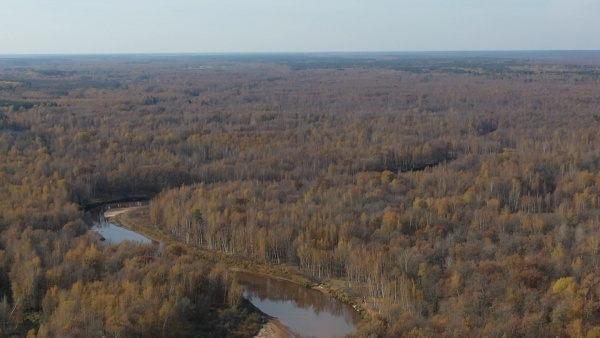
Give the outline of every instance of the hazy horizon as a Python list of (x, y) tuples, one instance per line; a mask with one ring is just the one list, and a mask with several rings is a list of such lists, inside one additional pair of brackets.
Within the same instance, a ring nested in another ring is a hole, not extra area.
[(600, 53), (600, 49), (592, 49), (586, 50), (582, 49), (532, 50), (510, 50), (432, 50), (382, 51), (375, 50), (371, 51), (319, 51), (301, 52), (279, 51), (262, 52), (258, 51), (254, 52), (235, 51), (229, 52), (129, 52), (114, 52), (66, 53), (16, 53), (12, 54), (6, 53), (0, 53), (0, 57), (34, 57), (73, 56), (77, 57), (112, 56), (212, 56), (242, 56), (247, 55), (251, 56), (272, 55), (296, 55), (319, 56), (331, 56), (342, 55), (347, 56), (354, 55), (358, 56), (377, 55), (426, 55), (426, 54), (447, 56), (452, 55), (459, 55), (464, 56), (465, 54), (476, 55), (503, 54), (542, 54), (540, 55), (555, 53)]
[(592, 0), (533, 0), (526, 3), (514, 0), (497, 3), (468, 0), (447, 1), (441, 0), (418, 1), (414, 0), (397, 1), (379, 0), (366, 3), (356, 0), (305, 1), (301, 2), (267, 0), (247, 1), (237, 0), (215, 1), (174, 0), (169, 2), (153, 0), (109, 0), (101, 2), (86, 2), (71, 0), (6, 0), (0, 19), (6, 29), (0, 36), (0, 55), (147, 54), (206, 54), (372, 52), (523, 51), (600, 50), (600, 40), (596, 36), (600, 29), (595, 13), (600, 12), (600, 3)]

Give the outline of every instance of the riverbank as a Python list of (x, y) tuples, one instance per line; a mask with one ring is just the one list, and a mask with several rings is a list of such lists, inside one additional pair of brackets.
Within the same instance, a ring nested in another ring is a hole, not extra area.
[[(147, 237), (167, 245), (172, 244), (182, 245), (188, 250), (193, 252), (200, 258), (209, 262), (226, 266), (233, 271), (241, 271), (263, 275), (290, 282), (319, 291), (353, 307), (363, 319), (357, 326), (359, 328), (371, 320), (377, 314), (362, 307), (359, 297), (351, 297), (344, 291), (343, 282), (336, 280), (316, 281), (304, 275), (297, 267), (284, 264), (264, 263), (258, 263), (245, 257), (236, 256), (217, 251), (190, 246), (172, 238), (150, 222), (149, 210), (146, 206), (115, 210), (113, 217), (114, 223), (137, 232)], [(265, 326), (261, 337), (294, 337), (281, 323), (276, 320), (270, 320)]]
[[(145, 222), (147, 214), (143, 208), (147, 209), (147, 207), (131, 207), (106, 211), (104, 215), (107, 218), (113, 218), (112, 222), (126, 228), (163, 243), (166, 245), (174, 243), (185, 245), (163, 234), (160, 230), (152, 226), (149, 222)], [(289, 329), (275, 318), (271, 318), (257, 309), (268, 320), (253, 338), (293, 338), (294, 336)], [(214, 263), (225, 261), (232, 271), (242, 271), (256, 273), (255, 269), (251, 270), (246, 268), (247, 264), (240, 263), (239, 261), (232, 261), (230, 257), (220, 252), (210, 252), (211, 256), (207, 257), (201, 248), (189, 247), (199, 254), (201, 258)], [(298, 280), (276, 276), (276, 278), (288, 281), (294, 283), (298, 283)], [(300, 285), (305, 285), (309, 283), (308, 281), (301, 281)], [(229, 264), (236, 264), (233, 267)], [(245, 266), (243, 269), (239, 265)]]
[(139, 207), (131, 207), (121, 208), (111, 209), (107, 210), (104, 214), (104, 217), (108, 219), (109, 218), (113, 218), (124, 213), (129, 212), (138, 208), (141, 208), (141, 206)]
[(88, 202), (82, 205), (80, 205), (80, 209), (87, 211), (103, 206), (124, 203), (122, 204), (137, 203), (135, 202), (143, 203), (148, 201), (153, 197), (149, 195), (139, 195), (141, 196), (126, 197), (122, 198), (116, 197), (110, 198), (96, 199)]
[(273, 320), (268, 321), (254, 338), (290, 338), (294, 337), (288, 329), (276, 319), (271, 319)]
[(167, 235), (149, 221), (149, 210), (147, 206), (128, 208), (123, 212), (119, 212), (113, 219), (113, 223), (123, 227), (137, 232), (153, 240), (164, 243), (165, 245), (174, 244), (179, 244), (194, 252), (201, 259), (217, 264), (222, 264), (234, 270), (239, 270), (262, 274), (286, 280), (303, 286), (312, 288), (318, 286), (319, 283), (302, 274), (297, 267), (285, 264), (263, 263), (258, 263), (245, 257), (233, 255), (213, 250), (195, 247), (176, 240)]

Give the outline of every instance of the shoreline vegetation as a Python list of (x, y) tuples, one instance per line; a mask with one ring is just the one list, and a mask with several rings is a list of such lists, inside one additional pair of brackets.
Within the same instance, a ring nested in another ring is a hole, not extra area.
[[(104, 215), (114, 223), (125, 228), (136, 232), (154, 241), (161, 242), (167, 245), (175, 243), (184, 247), (192, 252), (199, 258), (205, 261), (226, 266), (232, 272), (239, 271), (264, 275), (293, 283), (322, 292), (340, 301), (350, 305), (361, 315), (362, 321), (356, 324), (358, 329), (367, 322), (371, 321), (376, 312), (361, 306), (359, 298), (352, 298), (339, 289), (334, 289), (330, 284), (333, 280), (318, 282), (309, 278), (295, 267), (285, 264), (260, 264), (248, 258), (230, 255), (220, 252), (188, 245), (172, 238), (150, 223), (148, 215), (149, 206), (139, 206), (109, 210)], [(276, 338), (285, 338), (290, 336), (289, 330), (275, 318), (271, 318), (265, 325), (265, 332), (274, 333)]]
[(111, 204), (127, 203), (140, 202), (147, 202), (153, 197), (146, 195), (142, 196), (123, 197), (119, 198), (117, 197), (107, 198), (95, 199), (84, 204), (79, 206), (79, 209), (87, 211), (106, 205)]

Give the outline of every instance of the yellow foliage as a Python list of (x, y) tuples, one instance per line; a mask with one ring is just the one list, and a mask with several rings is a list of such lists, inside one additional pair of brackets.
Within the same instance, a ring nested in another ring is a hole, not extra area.
[(412, 289), (411, 291), (413, 300), (415, 303), (419, 303), (423, 301), (424, 297), (423, 292), (417, 288), (416, 284), (413, 284)]
[(447, 326), (449, 322), (449, 316), (447, 315), (435, 315), (431, 320), (431, 325), (436, 328), (436, 330), (440, 331), (440, 332), (444, 330)]
[(469, 188), (463, 195), (463, 200), (468, 203), (470, 203), (474, 201), (476, 195), (472, 188)]
[(427, 263), (420, 263), (419, 265), (418, 276), (423, 279), (424, 278), (426, 277), (427, 269)]
[(421, 337), (423, 336), (423, 332), (421, 328), (415, 327), (408, 333), (406, 337)]
[(576, 290), (576, 284), (573, 277), (562, 277), (555, 281), (552, 286), (552, 292), (554, 293), (558, 293), (567, 292), (571, 294), (574, 294)]
[(27, 333), (27, 338), (35, 338), (36, 336), (36, 330), (34, 329), (30, 329)]
[(394, 211), (389, 211), (383, 214), (382, 220), (383, 226), (384, 226), (389, 230), (393, 229), (394, 227), (399, 225), (400, 220), (400, 216)]
[(586, 338), (600, 338), (600, 326), (594, 326), (594, 327), (590, 329), (587, 333)]
[(91, 137), (90, 133), (88, 132), (78, 131), (73, 138), (73, 142), (83, 143), (87, 143), (90, 141)]
[(394, 178), (394, 173), (388, 170), (386, 170), (381, 173), (381, 180), (382, 184), (391, 183)]
[(458, 291), (458, 290), (460, 286), (460, 274), (457, 272), (453, 272), (452, 276), (450, 278), (451, 286), (453, 290)]
[(558, 260), (562, 260), (565, 256), (565, 251), (563, 245), (559, 243), (555, 248), (552, 253), (552, 259), (558, 261)]

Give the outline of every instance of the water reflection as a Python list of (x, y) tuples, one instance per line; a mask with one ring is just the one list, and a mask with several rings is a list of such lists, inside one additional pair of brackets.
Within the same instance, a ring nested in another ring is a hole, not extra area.
[(250, 274), (241, 272), (237, 274), (239, 282), (245, 286), (244, 296), (263, 312), (278, 319), (281, 323), (289, 328), (296, 337), (340, 337), (356, 330), (355, 325), (360, 318), (357, 312), (350, 306), (341, 302), (334, 298), (317, 290), (306, 288), (296, 284), (266, 276)]
[(138, 233), (116, 225), (111, 222), (111, 218), (105, 217), (105, 212), (112, 211), (125, 210), (127, 207), (136, 206), (141, 202), (132, 202), (129, 204), (121, 204), (107, 205), (103, 207), (92, 210), (91, 215), (94, 221), (91, 230), (96, 232), (101, 240), (105, 241), (109, 244), (117, 244), (123, 241), (129, 241), (144, 244), (154, 243), (152, 240)]
[(111, 244), (115, 244), (119, 243), (123, 241), (130, 241), (139, 243), (143, 244), (147, 244), (152, 243), (152, 240), (144, 236), (132, 231), (118, 226), (110, 222), (110, 220), (100, 216), (98, 223), (97, 221), (91, 229), (91, 230), (97, 232), (107, 243)]

